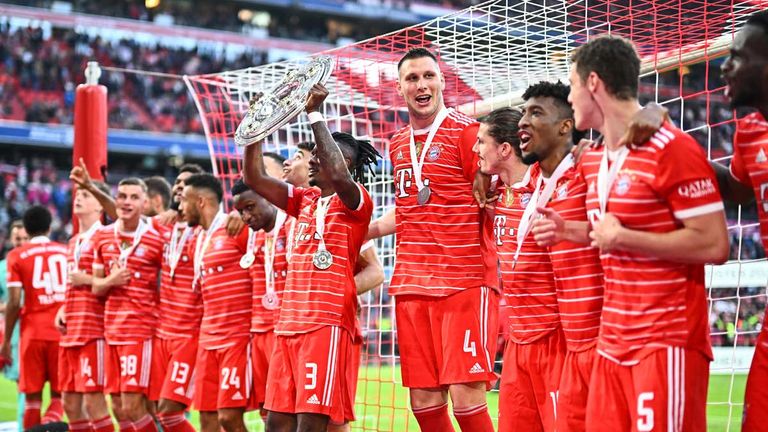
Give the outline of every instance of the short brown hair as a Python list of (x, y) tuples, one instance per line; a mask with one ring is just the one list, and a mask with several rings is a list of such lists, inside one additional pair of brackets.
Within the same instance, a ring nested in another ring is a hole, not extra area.
[(488, 134), (496, 140), (499, 144), (507, 142), (512, 146), (513, 150), (517, 157), (522, 157), (522, 152), (520, 148), (520, 140), (518, 136), (518, 124), (522, 117), (522, 113), (517, 109), (509, 107), (505, 107), (494, 110), (478, 120), (482, 123), (488, 125)]
[(141, 179), (136, 177), (129, 177), (127, 178), (121, 179), (117, 186), (132, 185), (139, 186), (141, 187), (143, 192), (147, 194), (147, 186), (145, 182)]
[(613, 96), (621, 100), (636, 99), (638, 95), (638, 88), (640, 68), (640, 60), (632, 42), (619, 36), (604, 35), (593, 39), (575, 50), (571, 56), (571, 62), (575, 64), (577, 72), (582, 81), (585, 81), (591, 72), (595, 72), (605, 84), (607, 91)]

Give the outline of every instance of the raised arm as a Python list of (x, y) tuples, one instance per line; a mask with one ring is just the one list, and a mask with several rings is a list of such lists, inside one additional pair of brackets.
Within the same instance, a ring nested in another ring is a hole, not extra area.
[(289, 185), (283, 181), (273, 178), (267, 174), (264, 165), (261, 146), (260, 142), (245, 146), (243, 165), (243, 180), (250, 188), (279, 208), (285, 211), (288, 201)]
[(306, 111), (309, 116), (316, 145), (316, 153), (321, 167), (328, 174), (334, 190), (347, 208), (354, 210), (359, 208), (360, 204), (361, 194), (358, 186), (351, 175), (343, 154), (331, 134), (324, 119), (318, 110), (328, 95), (328, 91), (323, 85), (318, 83), (312, 87), (306, 106)]
[(107, 215), (113, 220), (117, 219), (116, 207), (114, 199), (109, 195), (100, 190), (99, 188), (95, 187), (89, 174), (86, 166), (82, 158), (79, 160), (79, 166), (76, 166), (71, 170), (69, 178), (80, 187), (90, 192), (95, 197), (102, 207)]
[(366, 237), (367, 240), (375, 239), (389, 235), (394, 234), (396, 230), (396, 211), (395, 207), (392, 207), (383, 215), (370, 223), (368, 233)]

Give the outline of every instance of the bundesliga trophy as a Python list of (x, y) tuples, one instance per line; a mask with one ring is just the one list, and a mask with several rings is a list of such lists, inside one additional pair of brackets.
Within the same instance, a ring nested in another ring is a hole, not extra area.
[(332, 57), (326, 56), (320, 56), (314, 58), (301, 68), (290, 71), (278, 84), (267, 93), (251, 102), (247, 112), (235, 132), (234, 141), (238, 146), (245, 146), (262, 140), (287, 123), (304, 110), (310, 90), (315, 83), (325, 83), (333, 71), (334, 61)]

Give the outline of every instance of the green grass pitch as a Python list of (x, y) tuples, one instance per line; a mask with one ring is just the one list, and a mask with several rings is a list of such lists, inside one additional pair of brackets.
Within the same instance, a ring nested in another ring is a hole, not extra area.
[[(391, 367), (367, 367), (361, 369), (358, 383), (356, 413), (358, 419), (353, 425), (353, 431), (419, 431), (416, 422), (407, 409), (408, 404), (407, 391), (398, 384), (393, 384), (392, 380), (399, 379), (399, 370)], [(713, 432), (740, 431), (743, 395), (746, 379), (746, 375), (711, 375), (709, 385), (708, 430)], [(0, 422), (14, 421), (16, 417), (16, 388), (14, 383), (4, 378), (0, 378)], [(246, 420), (250, 431), (263, 431), (263, 426), (257, 413), (247, 413)], [(489, 408), (494, 418), (498, 408), (498, 394), (492, 391), (489, 395)], [(195, 411), (192, 415), (193, 424), (198, 427), (197, 414)]]

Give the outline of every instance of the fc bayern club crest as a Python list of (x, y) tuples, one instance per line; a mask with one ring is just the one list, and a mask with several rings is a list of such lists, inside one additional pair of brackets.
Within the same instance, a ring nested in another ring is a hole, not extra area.
[(526, 193), (522, 195), (520, 199), (520, 204), (521, 208), (525, 208), (528, 204), (531, 198), (531, 194), (530, 193)]
[(441, 149), (439, 145), (434, 145), (429, 148), (427, 155), (427, 160), (431, 161), (435, 161), (439, 158), (441, 151)]
[(622, 196), (626, 194), (629, 190), (631, 185), (631, 179), (629, 175), (625, 174), (620, 175), (616, 182), (615, 188), (614, 190), (617, 195)]
[(567, 185), (565, 185), (558, 189), (557, 194), (557, 198), (559, 199), (563, 199), (567, 196), (568, 188), (567, 190)]

